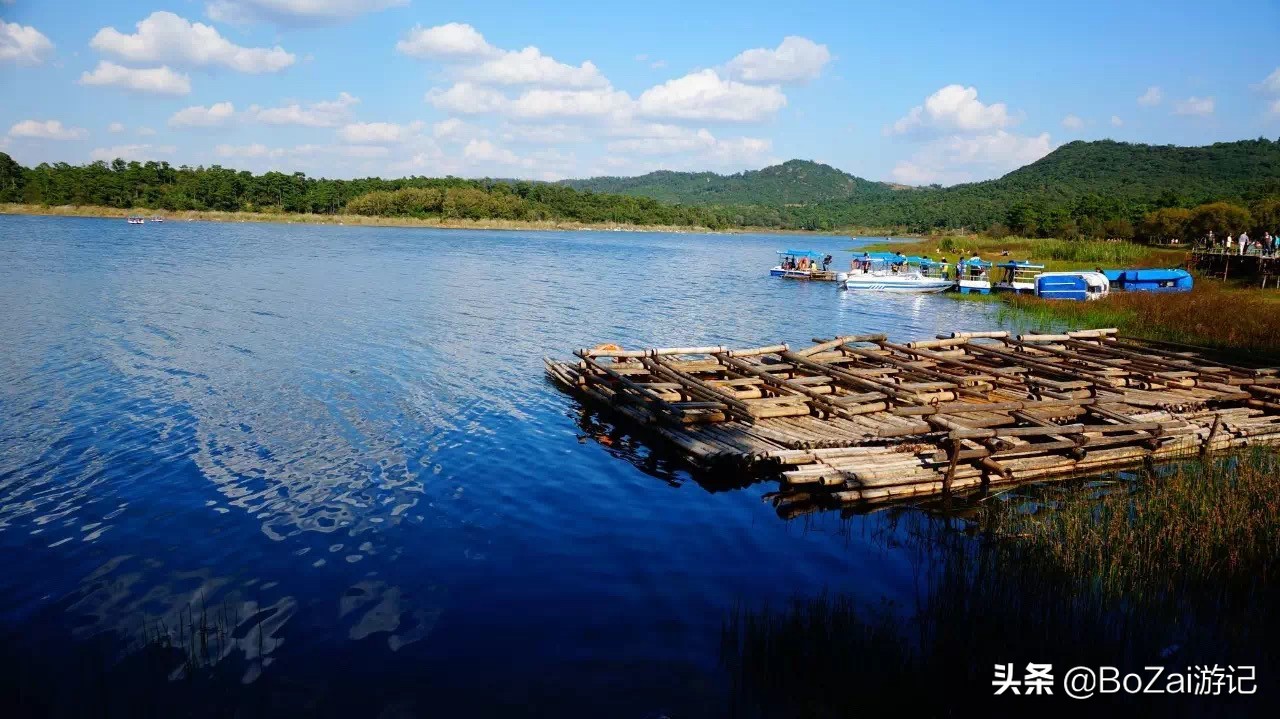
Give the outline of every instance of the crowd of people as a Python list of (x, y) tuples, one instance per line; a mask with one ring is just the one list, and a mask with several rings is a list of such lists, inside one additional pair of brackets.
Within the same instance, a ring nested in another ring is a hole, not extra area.
[(1211, 249), (1223, 248), (1228, 254), (1253, 255), (1268, 257), (1280, 256), (1280, 233), (1273, 235), (1269, 232), (1264, 232), (1262, 238), (1258, 239), (1250, 238), (1247, 232), (1243, 232), (1239, 235), (1234, 237), (1229, 233), (1221, 240), (1217, 239), (1211, 230), (1204, 240), (1204, 245)]

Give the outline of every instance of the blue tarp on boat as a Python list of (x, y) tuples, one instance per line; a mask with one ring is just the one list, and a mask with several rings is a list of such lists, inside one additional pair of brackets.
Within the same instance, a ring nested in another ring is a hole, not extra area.
[(1181, 269), (1125, 269), (1121, 270), (1104, 270), (1103, 273), (1111, 283), (1112, 288), (1128, 291), (1167, 292), (1189, 292), (1193, 286), (1193, 279), (1190, 273)]
[(1049, 274), (1036, 277), (1036, 296), (1048, 299), (1064, 299), (1082, 301), (1088, 299), (1088, 285), (1084, 277), (1078, 275), (1064, 274)]
[(810, 250), (804, 250), (789, 249), (782, 251), (777, 251), (777, 254), (781, 255), (792, 256), (798, 258), (805, 257), (818, 260), (822, 260), (825, 256), (825, 254), (821, 252)]

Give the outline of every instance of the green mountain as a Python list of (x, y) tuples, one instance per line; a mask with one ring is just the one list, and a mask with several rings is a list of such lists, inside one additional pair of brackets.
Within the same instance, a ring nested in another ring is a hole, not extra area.
[(1194, 147), (1162, 146), (1106, 141), (1068, 143), (1037, 161), (997, 179), (948, 187), (905, 188), (864, 180), (823, 164), (797, 160), (759, 170), (724, 176), (711, 173), (656, 172), (633, 178), (597, 178), (567, 181), (568, 186), (602, 192), (644, 196), (670, 203), (716, 206), (728, 223), (787, 228), (828, 229), (843, 227), (900, 227), (915, 231), (955, 228), (984, 229), (1001, 223), (1018, 232), (1071, 236), (1076, 230), (1099, 233), (1107, 221), (1137, 224), (1147, 212), (1164, 207), (1189, 207), (1220, 199), (1247, 205), (1265, 196), (1280, 195), (1280, 142), (1258, 139)]
[(599, 177), (576, 180), (567, 180), (562, 183), (576, 189), (602, 193), (645, 196), (669, 203), (696, 205), (760, 205), (777, 207), (870, 197), (893, 192), (891, 185), (865, 180), (824, 164), (802, 160), (791, 160), (780, 165), (729, 175), (721, 175), (709, 172), (686, 172), (658, 171), (635, 177)]

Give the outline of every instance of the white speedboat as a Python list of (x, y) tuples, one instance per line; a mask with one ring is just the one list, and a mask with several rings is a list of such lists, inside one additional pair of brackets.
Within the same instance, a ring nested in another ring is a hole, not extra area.
[(854, 260), (852, 269), (848, 272), (839, 273), (836, 278), (841, 288), (852, 291), (873, 291), (903, 293), (934, 293), (943, 292), (955, 286), (954, 281), (922, 270), (927, 261), (898, 255), (870, 255), (864, 253), (863, 257)]
[(140, 225), (145, 224), (145, 219), (141, 217), (127, 217), (127, 223), (133, 225), (133, 224)]

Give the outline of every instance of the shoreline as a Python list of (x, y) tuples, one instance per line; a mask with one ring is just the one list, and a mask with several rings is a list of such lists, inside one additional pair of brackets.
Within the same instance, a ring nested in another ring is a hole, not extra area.
[(564, 220), (529, 221), (523, 220), (485, 219), (481, 220), (371, 216), (345, 214), (271, 213), (190, 210), (174, 212), (144, 208), (118, 208), (84, 205), (46, 206), (4, 202), (0, 207), (0, 215), (54, 216), (120, 219), (132, 216), (161, 217), (168, 221), (244, 222), (375, 227), (400, 227), (460, 230), (539, 231), (599, 231), (644, 232), (676, 234), (740, 234), (807, 235), (818, 237), (858, 237), (858, 233), (842, 231), (817, 231), (745, 226), (715, 230), (701, 226), (663, 225), (638, 225), (627, 223), (592, 223)]

